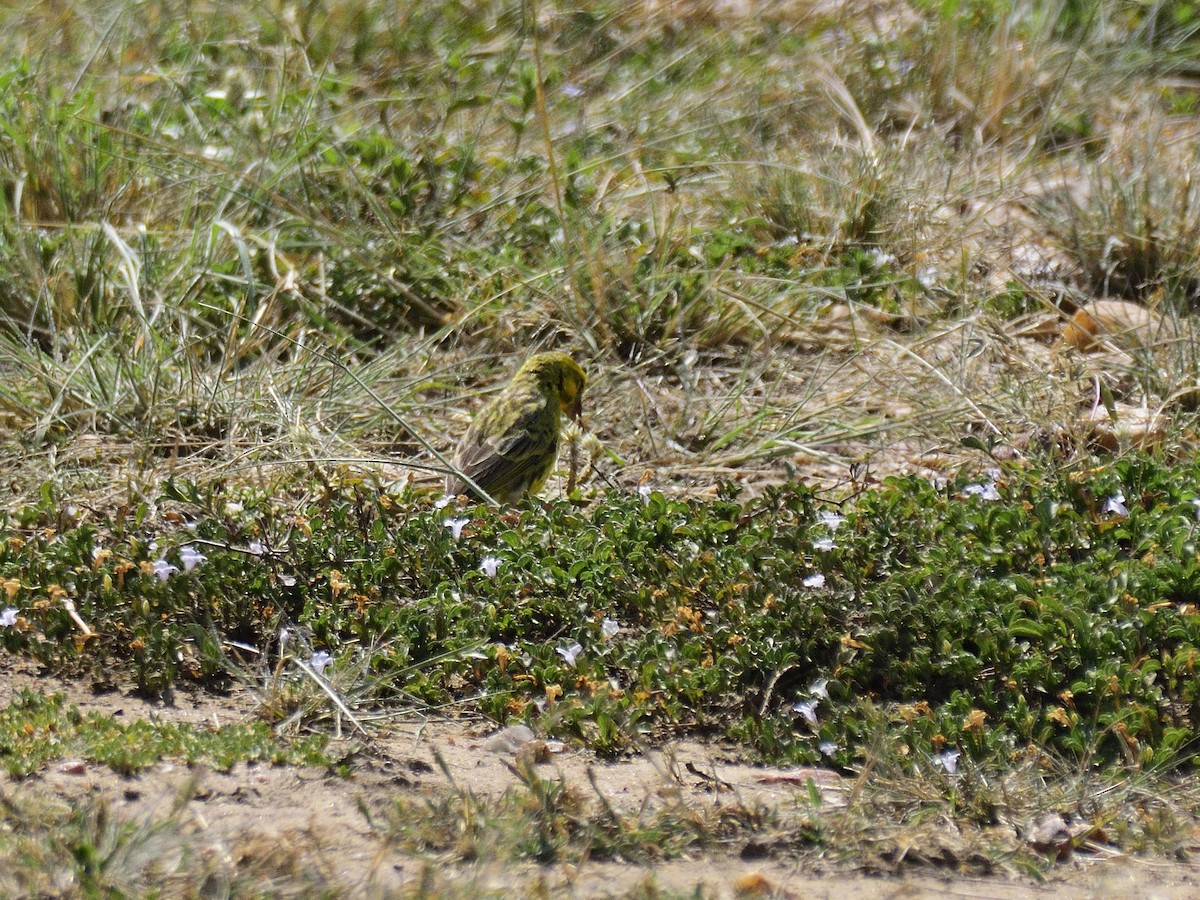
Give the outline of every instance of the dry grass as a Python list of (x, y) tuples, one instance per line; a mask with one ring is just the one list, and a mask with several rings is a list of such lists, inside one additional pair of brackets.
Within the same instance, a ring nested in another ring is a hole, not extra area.
[[(65, 10), (53, 21), (67, 47), (91, 48), (82, 76), (41, 51), (52, 27), (44, 12), (10, 12), (6, 30), (38, 64), (8, 87), (16, 101), (3, 156), (10, 189), (8, 321), (14, 326), (0, 408), (25, 450), (8, 464), (18, 500), (50, 476), (76, 478), (43, 455), (47, 446), (84, 447), (103, 462), (109, 492), (118, 471), (129, 499), (150, 499), (164, 474), (252, 474), (257, 466), (325, 459), (440, 466), (423, 444), (447, 448), (488, 384), (528, 347), (562, 344), (582, 353), (593, 375), (589, 424), (612, 453), (599, 467), (606, 484), (631, 486), (646, 474), (690, 492), (734, 476), (753, 486), (798, 473), (836, 483), (864, 462), (880, 473), (984, 463), (955, 450), (960, 436), (978, 430), (1024, 447), (1031, 437), (1073, 432), (1089, 379), (1066, 378), (1041, 344), (1019, 336), (996, 299), (1017, 290), (1025, 307), (1054, 310), (1056, 283), (1077, 273), (1080, 290), (1144, 295), (1180, 312), (1191, 305), (1196, 230), (1188, 171), (1196, 132), (1166, 101), (1183, 96), (1178, 78), (1121, 53), (1108, 12), (1064, 30), (1053, 9), (1020, 5), (1008, 16), (964, 5), (960, 18), (916, 15), (906, 4), (782, 5), (761, 21), (732, 4), (652, 5), (577, 19), (548, 7), (538, 12), (543, 35), (503, 49), (487, 37), (520, 23), (462, 13), (481, 49), (454, 78), (415, 83), (404, 62), (449, 39), (424, 8), (411, 11), (409, 43), (371, 4), (336, 4), (321, 12), (246, 17), (238, 30), (215, 13), (189, 22)], [(1174, 352), (1132, 363), (1141, 401), (1155, 407), (1195, 380), (1194, 360)], [(494, 65), (502, 81), (452, 114), (481, 64)], [(119, 60), (159, 60), (153, 77), (130, 78)], [(347, 86), (349, 102), (322, 87), (330, 64)], [(68, 83), (70, 104), (41, 85)]]

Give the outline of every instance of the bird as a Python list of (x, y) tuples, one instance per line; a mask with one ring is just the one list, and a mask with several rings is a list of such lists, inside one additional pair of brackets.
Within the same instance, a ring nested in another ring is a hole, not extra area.
[(472, 483), (502, 505), (514, 504), (528, 494), (534, 494), (544, 485), (556, 462), (562, 414), (577, 422), (582, 412), (582, 395), (587, 381), (582, 368), (566, 353), (553, 351), (534, 354), (522, 364), (506, 387), (476, 415), (457, 448), (453, 472), (446, 477), (446, 492), (451, 496), (462, 494), (483, 499)]

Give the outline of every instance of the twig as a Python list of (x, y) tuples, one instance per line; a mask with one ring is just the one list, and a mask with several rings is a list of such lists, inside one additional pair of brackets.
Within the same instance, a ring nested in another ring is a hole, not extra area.
[(72, 600), (65, 596), (61, 598), (62, 604), (69, 616), (82, 632), (85, 639), (95, 636), (95, 632), (91, 629), (78, 613)]

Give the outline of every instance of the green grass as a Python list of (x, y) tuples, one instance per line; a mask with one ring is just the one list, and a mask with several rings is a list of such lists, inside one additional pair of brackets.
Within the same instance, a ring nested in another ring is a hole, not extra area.
[(308, 736), (283, 747), (265, 723), (256, 722), (207, 728), (144, 720), (121, 723), (110, 716), (92, 712), (82, 712), (75, 706), (67, 705), (62, 696), (22, 691), (14, 701), (0, 711), (0, 762), (11, 777), (22, 778), (44, 771), (48, 764), (68, 757), (106, 766), (119, 774), (133, 775), (166, 758), (191, 765), (204, 764), (226, 772), (237, 762), (262, 762), (276, 764), (333, 765), (333, 761), (322, 751), (327, 740), (321, 736)]

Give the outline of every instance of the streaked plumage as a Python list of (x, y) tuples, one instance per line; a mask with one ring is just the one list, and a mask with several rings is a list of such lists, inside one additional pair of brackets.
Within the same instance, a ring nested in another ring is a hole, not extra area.
[[(582, 412), (582, 393), (587, 382), (583, 370), (565, 352), (538, 353), (526, 360), (503, 391), (477, 414), (458, 447), (454, 466), (500, 503), (511, 504), (542, 487), (555, 465), (562, 412), (575, 421)], [(468, 483), (454, 474), (446, 479), (447, 493), (475, 495)]]

